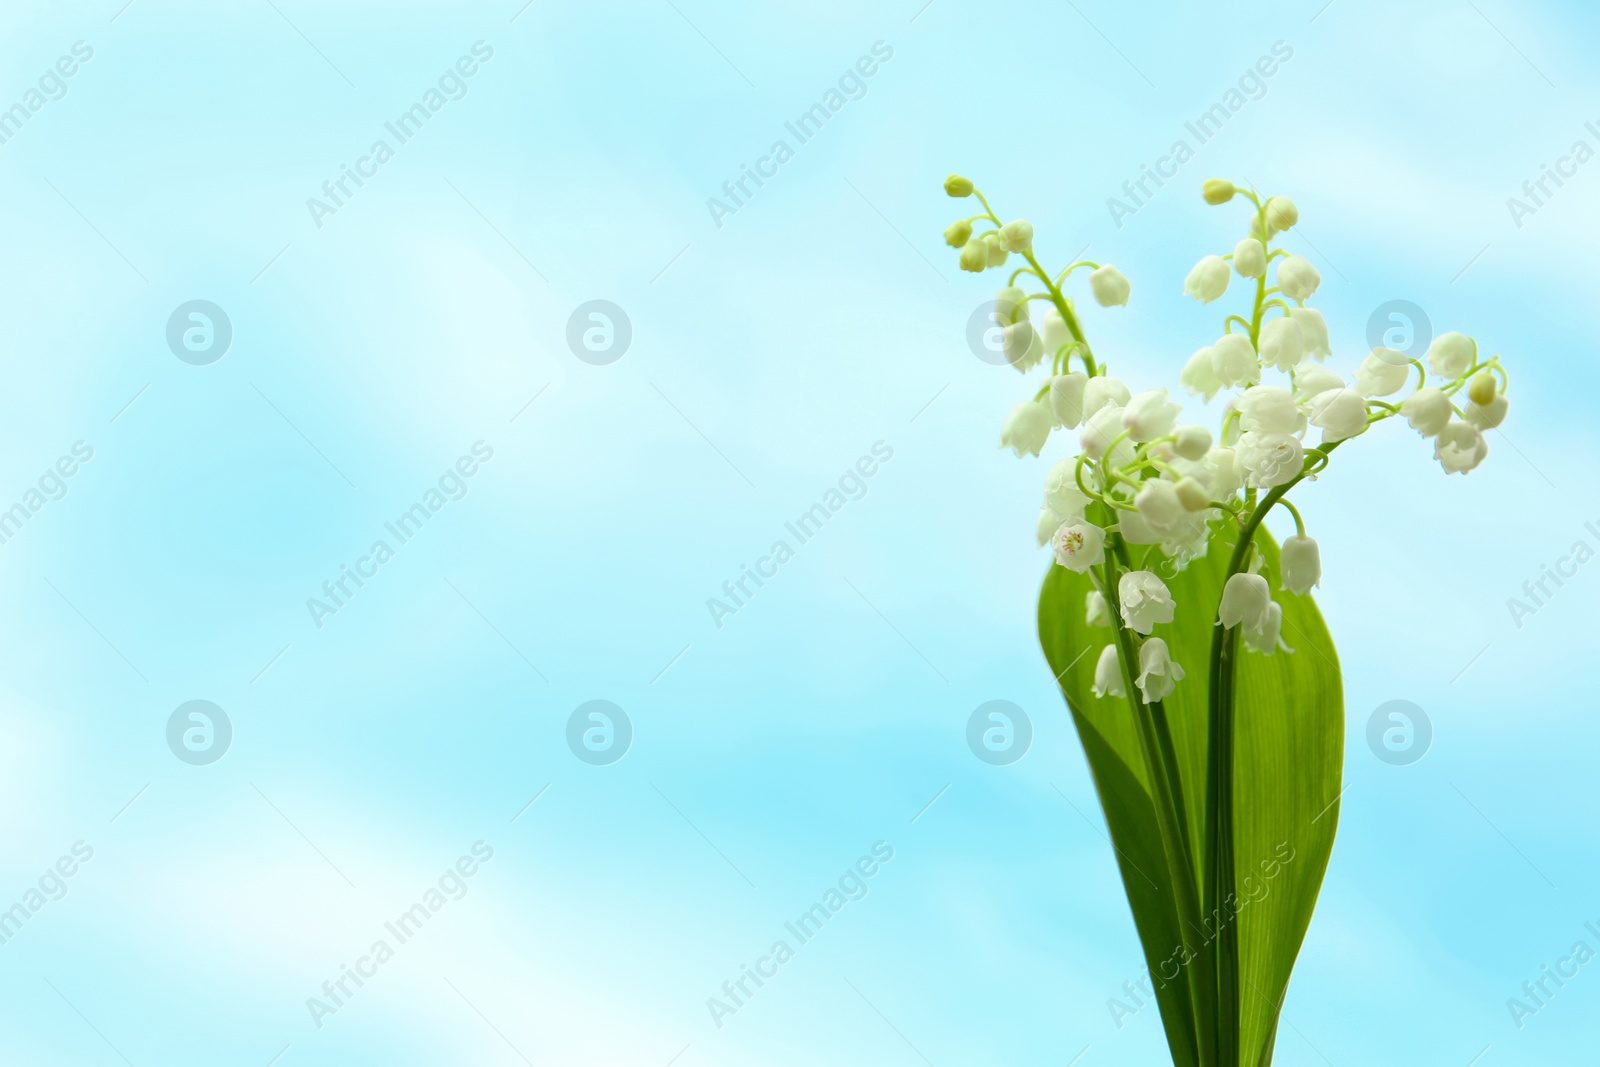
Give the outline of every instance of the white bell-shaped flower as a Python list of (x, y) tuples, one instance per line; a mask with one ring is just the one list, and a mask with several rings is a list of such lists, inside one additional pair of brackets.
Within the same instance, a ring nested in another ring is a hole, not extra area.
[(1082, 423), (1085, 391), (1089, 378), (1080, 371), (1051, 377), (1048, 400), (1057, 427), (1075, 428)]
[(1211, 348), (1213, 373), (1224, 386), (1241, 387), (1259, 382), (1261, 378), (1261, 366), (1248, 335), (1241, 333), (1229, 333), (1222, 336)]
[(1247, 473), (1247, 483), (1254, 488), (1268, 488), (1293, 481), (1304, 469), (1304, 449), (1299, 439), (1289, 434), (1251, 431), (1243, 434), (1236, 449), (1237, 461)]
[(1128, 303), (1131, 287), (1129, 280), (1114, 266), (1104, 265), (1092, 272), (1090, 276), (1090, 287), (1097, 302), (1103, 307), (1124, 306)]
[(1431, 386), (1419, 389), (1400, 404), (1400, 411), (1412, 427), (1424, 437), (1435, 437), (1449, 424), (1453, 412), (1450, 397), (1440, 389)]
[(1180, 373), (1180, 382), (1192, 395), (1201, 395), (1208, 402), (1222, 389), (1223, 383), (1213, 368), (1213, 350), (1210, 345), (1196, 351), (1185, 364)]
[(1272, 318), (1262, 324), (1258, 344), (1260, 358), (1263, 364), (1284, 372), (1290, 371), (1302, 361), (1306, 355), (1299, 323), (1291, 317)]
[(1275, 602), (1268, 604), (1261, 618), (1255, 626), (1247, 626), (1241, 632), (1245, 645), (1252, 650), (1270, 656), (1281, 646), (1282, 607)]
[(995, 303), (996, 309), (995, 314), (1002, 326), (1029, 319), (1029, 304), (1026, 298), (1026, 294), (1020, 287), (1009, 286), (998, 292)]
[[(1123, 407), (1108, 405), (1086, 419), (1080, 432), (1080, 446), (1083, 453), (1114, 468), (1121, 468), (1133, 460), (1133, 446), (1124, 436), (1122, 421)], [(1112, 450), (1113, 442), (1117, 442), (1116, 448)], [(1112, 449), (1111, 455), (1107, 454), (1107, 449)]]
[(1440, 335), (1433, 340), (1428, 349), (1427, 358), (1433, 372), (1442, 378), (1453, 380), (1467, 373), (1475, 361), (1477, 350), (1475, 340), (1460, 333), (1452, 331)]
[(1210, 494), (1205, 481), (1191, 475), (1180, 478), (1174, 485), (1179, 501), (1187, 512), (1200, 512), (1210, 506)]
[(1229, 282), (1231, 272), (1228, 263), (1219, 256), (1209, 255), (1201, 259), (1191, 270), (1186, 279), (1184, 286), (1184, 293), (1204, 303), (1213, 302), (1226, 292)]
[(1264, 617), (1271, 602), (1270, 590), (1266, 579), (1260, 575), (1245, 573), (1238, 573), (1231, 576), (1225, 584), (1219, 605), (1219, 623), (1226, 628), (1242, 625), (1247, 629), (1258, 626)]
[(1278, 286), (1285, 296), (1298, 302), (1308, 299), (1316, 292), (1321, 280), (1320, 275), (1311, 263), (1299, 255), (1289, 255), (1279, 263), (1277, 274)]
[(1090, 500), (1079, 488), (1076, 477), (1077, 458), (1065, 458), (1053, 464), (1045, 480), (1045, 506), (1062, 517), (1063, 522), (1082, 518)]
[(1321, 570), (1319, 546), (1314, 539), (1299, 534), (1285, 539), (1280, 549), (1280, 585), (1296, 595), (1307, 595), (1312, 588), (1320, 584)]
[(1227, 447), (1214, 447), (1208, 453), (1204, 462), (1208, 475), (1208, 479), (1214, 499), (1225, 500), (1238, 492), (1243, 485), (1244, 474), (1239, 465), (1235, 449)]
[(1056, 531), (1069, 520), (1064, 516), (1060, 515), (1048, 506), (1043, 506), (1040, 511), (1036, 525), (1036, 536), (1037, 544), (1041, 547), (1051, 542)]
[(1069, 328), (1060, 314), (1055, 308), (1050, 308), (1042, 315), (1040, 330), (1047, 355), (1054, 357), (1063, 347), (1071, 343), (1073, 339)]
[(1497, 394), (1485, 404), (1469, 401), (1464, 410), (1464, 416), (1467, 422), (1480, 431), (1485, 431), (1499, 426), (1505, 419), (1509, 406), (1508, 398), (1503, 394)]
[(1060, 565), (1077, 573), (1087, 573), (1090, 567), (1096, 566), (1104, 562), (1105, 531), (1100, 528), (1083, 520), (1063, 524), (1054, 534), (1052, 541), (1056, 562)]
[(1002, 347), (1007, 361), (1020, 372), (1024, 373), (1041, 363), (1045, 353), (1044, 344), (1038, 333), (1029, 321), (1025, 319), (1002, 327)]
[(1086, 624), (1090, 627), (1101, 627), (1110, 628), (1113, 623), (1107, 602), (1103, 594), (1098, 590), (1090, 590), (1086, 596)]
[(1172, 622), (1176, 606), (1168, 588), (1154, 572), (1146, 570), (1124, 572), (1118, 583), (1118, 594), (1121, 613), (1125, 626), (1145, 636), (1151, 633), (1155, 624)]
[(1278, 386), (1260, 386), (1245, 391), (1235, 402), (1240, 415), (1239, 423), (1242, 430), (1282, 434), (1297, 434), (1306, 427), (1307, 417), (1296, 403), (1291, 390)]
[(1174, 448), (1175, 452), (1184, 459), (1196, 461), (1203, 460), (1212, 447), (1213, 439), (1211, 432), (1204, 426), (1190, 424), (1176, 427)]
[(1388, 396), (1400, 390), (1409, 378), (1411, 369), (1408, 357), (1403, 352), (1380, 346), (1374, 348), (1359, 367), (1356, 374), (1356, 389), (1364, 396)]
[(1186, 677), (1183, 668), (1172, 660), (1166, 642), (1160, 638), (1148, 638), (1140, 650), (1140, 673), (1136, 680), (1144, 702), (1149, 703), (1163, 700), (1173, 692), (1177, 682)]
[(1010, 447), (1019, 458), (1026, 454), (1039, 455), (1052, 428), (1051, 412), (1041, 404), (1031, 400), (1017, 404), (1007, 417), (1002, 427), (1000, 448)]
[(1233, 268), (1243, 278), (1258, 279), (1265, 273), (1267, 262), (1266, 253), (1261, 241), (1248, 237), (1238, 241), (1233, 254)]
[(1002, 245), (996, 233), (990, 233), (983, 236), (982, 241), (987, 258), (987, 266), (992, 268), (1003, 266), (1008, 259), (1009, 253)]
[(1303, 364), (1294, 371), (1292, 392), (1297, 405), (1304, 411), (1309, 411), (1312, 401), (1321, 394), (1330, 390), (1344, 389), (1345, 383), (1339, 375), (1325, 367), (1313, 364)]
[(1265, 211), (1268, 227), (1274, 233), (1285, 231), (1297, 224), (1299, 217), (1297, 207), (1291, 199), (1285, 196), (1271, 196), (1265, 204)]
[(1034, 229), (1031, 223), (1023, 219), (1018, 219), (1007, 223), (1000, 227), (998, 238), (1000, 247), (1007, 252), (1021, 253), (1031, 249), (1034, 235)]
[(1142, 444), (1171, 434), (1181, 409), (1181, 405), (1169, 401), (1166, 388), (1142, 393), (1129, 399), (1123, 411), (1123, 425), (1130, 433), (1131, 439)]
[(1116, 645), (1112, 644), (1104, 648), (1096, 664), (1094, 680), (1092, 690), (1095, 696), (1103, 698), (1107, 696), (1126, 697), (1126, 690), (1118, 652)]
[(1291, 310), (1289, 317), (1300, 326), (1302, 342), (1306, 355), (1321, 360), (1331, 355), (1331, 349), (1326, 321), (1321, 312), (1313, 308), (1303, 307)]
[[(1159, 478), (1145, 480), (1134, 498), (1134, 504), (1139, 514), (1151, 531), (1159, 537), (1172, 529), (1178, 523), (1186, 519), (1188, 510), (1182, 505), (1175, 483)], [(1126, 516), (1127, 512), (1119, 512), (1119, 516)]]
[(1127, 386), (1119, 379), (1104, 375), (1100, 375), (1089, 379), (1086, 384), (1083, 405), (1083, 415), (1086, 420), (1107, 405), (1121, 407), (1127, 404), (1131, 395)]
[(1312, 424), (1323, 429), (1323, 443), (1328, 443), (1352, 437), (1364, 431), (1368, 424), (1368, 413), (1365, 400), (1360, 393), (1352, 389), (1326, 390), (1310, 402)]
[(1488, 449), (1487, 443), (1482, 433), (1465, 421), (1450, 421), (1439, 433), (1436, 440), (1436, 457), (1445, 471), (1450, 474), (1469, 472), (1477, 467), (1487, 455)]

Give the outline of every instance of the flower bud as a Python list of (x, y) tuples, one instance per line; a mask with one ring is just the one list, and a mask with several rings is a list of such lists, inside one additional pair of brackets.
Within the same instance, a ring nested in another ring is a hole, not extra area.
[(1185, 476), (1176, 483), (1177, 498), (1187, 512), (1200, 512), (1210, 506), (1210, 495), (1204, 485), (1197, 479), (1191, 476)]
[(1116, 644), (1108, 644), (1103, 650), (1097, 662), (1092, 690), (1095, 696), (1103, 698), (1108, 695), (1119, 697), (1126, 697), (1126, 690)]
[(1495, 398), (1497, 391), (1495, 379), (1491, 373), (1485, 371), (1475, 375), (1468, 387), (1468, 396), (1473, 403), (1482, 406), (1488, 405)]
[(1451, 331), (1436, 337), (1430, 345), (1427, 356), (1430, 366), (1436, 375), (1446, 379), (1456, 379), (1466, 373), (1476, 358), (1477, 346), (1472, 339), (1458, 332)]
[(1280, 584), (1284, 589), (1301, 596), (1308, 594), (1312, 588), (1320, 584), (1321, 571), (1319, 546), (1315, 540), (1301, 534), (1285, 539), (1280, 550)]
[(968, 178), (952, 174), (944, 181), (944, 188), (948, 196), (955, 198), (964, 198), (971, 195), (974, 190), (974, 185)]
[(1203, 460), (1213, 444), (1213, 437), (1209, 430), (1203, 426), (1195, 425), (1184, 425), (1177, 428), (1175, 432), (1176, 439), (1174, 448), (1177, 454), (1185, 459), (1196, 461)]
[(1185, 281), (1184, 288), (1185, 294), (1205, 303), (1213, 302), (1224, 294), (1227, 289), (1231, 272), (1227, 263), (1219, 256), (1209, 255), (1204, 257), (1192, 268)]
[[(1159, 534), (1174, 527), (1184, 516), (1185, 511), (1174, 483), (1159, 478), (1145, 480), (1133, 500), (1140, 516), (1153, 531)], [(1119, 516), (1126, 516), (1128, 512), (1118, 512)]]
[(1274, 232), (1280, 232), (1292, 228), (1298, 221), (1298, 210), (1293, 201), (1286, 197), (1276, 196), (1269, 198), (1265, 206), (1268, 226)]
[(985, 235), (982, 239), (987, 257), (987, 266), (992, 267), (1003, 266), (1008, 257), (1008, 251), (1002, 246), (997, 234), (991, 233)]
[(999, 244), (1007, 252), (1021, 253), (1030, 250), (1034, 234), (1033, 226), (1026, 220), (1014, 220), (1003, 225), (999, 232)]
[(1220, 179), (1207, 179), (1203, 185), (1203, 196), (1207, 203), (1214, 206), (1223, 204), (1231, 200), (1235, 194), (1235, 187), (1231, 181)]
[(1248, 484), (1254, 488), (1268, 488), (1287, 483), (1300, 476), (1304, 468), (1304, 452), (1301, 440), (1289, 434), (1251, 431), (1242, 434), (1236, 449), (1237, 462), (1248, 475)]
[(960, 248), (967, 243), (971, 236), (973, 228), (972, 223), (967, 220), (960, 220), (948, 226), (944, 233), (945, 242), (951, 247)]
[(1260, 241), (1248, 237), (1238, 241), (1233, 254), (1233, 269), (1242, 277), (1253, 279), (1260, 278), (1265, 271), (1267, 264), (1266, 253)]
[(1127, 278), (1115, 266), (1105, 265), (1093, 271), (1090, 277), (1090, 286), (1096, 300), (1102, 307), (1126, 306), (1132, 288)]
[(988, 251), (986, 243), (980, 239), (969, 239), (963, 247), (959, 257), (959, 264), (961, 269), (969, 272), (980, 273), (988, 267)]

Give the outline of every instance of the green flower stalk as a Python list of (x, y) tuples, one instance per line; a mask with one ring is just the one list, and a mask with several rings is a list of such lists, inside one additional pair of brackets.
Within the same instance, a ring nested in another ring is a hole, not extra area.
[[(1508, 375), (1498, 356), (1482, 357), (1474, 339), (1454, 331), (1433, 339), (1425, 363), (1388, 348), (1374, 348), (1349, 381), (1321, 364), (1333, 353), (1328, 323), (1309, 303), (1322, 281), (1313, 264), (1275, 243), (1300, 221), (1294, 202), (1216, 178), (1203, 185), (1206, 203), (1249, 205), (1247, 233), (1229, 253), (1202, 257), (1184, 281), (1183, 292), (1208, 305), (1225, 297), (1236, 276), (1245, 285), (1246, 307), (1223, 318), (1220, 335), (1182, 363), (1178, 382), (1206, 402), (1228, 391), (1216, 431), (1184, 422), (1165, 388), (1134, 393), (1091, 348), (1069, 290), (1072, 274), (1086, 269), (1090, 294), (1102, 309), (1129, 305), (1131, 284), (1114, 266), (1083, 261), (1052, 275), (1037, 259), (1031, 222), (1001, 219), (969, 180), (953, 175), (944, 185), (951, 197), (974, 197), (984, 210), (945, 231), (963, 269), (978, 274), (1018, 257), (995, 304), (1007, 361), (1021, 373), (1044, 369), (1047, 379), (1005, 417), (999, 443), (1019, 455), (1041, 456), (1054, 434), (1077, 433), (1077, 452), (1052, 464), (1036, 533), (1055, 555), (1040, 601), (1040, 637), (1084, 742), (1158, 995), (1173, 1060), (1182, 1067), (1264, 1067), (1271, 1062), (1279, 1011), (1332, 846), (1342, 764), (1343, 706), (1336, 654), (1309, 592), (1322, 581), (1321, 552), (1288, 494), (1327, 470), (1337, 447), (1398, 416), (1427, 440), (1446, 473), (1468, 473), (1488, 455), (1484, 434), (1506, 418)], [(1268, 513), (1281, 505), (1296, 528), (1280, 549), (1262, 525)], [(1047, 305), (1036, 326), (1028, 310), (1034, 301)]]

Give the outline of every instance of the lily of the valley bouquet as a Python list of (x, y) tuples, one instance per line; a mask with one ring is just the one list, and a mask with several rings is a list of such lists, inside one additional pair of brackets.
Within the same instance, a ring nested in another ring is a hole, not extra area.
[[(1469, 337), (1451, 331), (1432, 340), (1426, 363), (1382, 346), (1365, 357), (1350, 382), (1321, 363), (1331, 355), (1328, 325), (1310, 301), (1321, 280), (1311, 262), (1274, 245), (1299, 219), (1294, 203), (1213, 179), (1203, 186), (1207, 203), (1249, 202), (1249, 229), (1228, 255), (1205, 255), (1189, 273), (1184, 292), (1208, 305), (1224, 296), (1237, 275), (1246, 300), (1181, 368), (1179, 383), (1208, 402), (1225, 393), (1218, 430), (1179, 422), (1180, 407), (1164, 388), (1136, 390), (1112, 375), (1087, 340), (1067, 284), (1081, 270), (1100, 307), (1127, 305), (1131, 284), (1114, 266), (1078, 261), (1052, 276), (1035, 257), (1031, 223), (999, 218), (969, 180), (953, 175), (944, 185), (950, 197), (975, 197), (983, 212), (951, 225), (944, 236), (969, 272), (1012, 267), (995, 305), (1006, 360), (1020, 372), (1047, 371), (1046, 381), (1005, 418), (1001, 446), (1038, 457), (1054, 434), (1075, 436), (1078, 453), (1056, 461), (1046, 476), (1037, 535), (1055, 554), (1038, 603), (1040, 640), (1076, 723), (1107, 821), (1174, 1062), (1181, 1067), (1262, 1067), (1270, 1063), (1289, 977), (1316, 901), (1338, 822), (1344, 737), (1342, 684), (1335, 649), (1310, 593), (1321, 578), (1320, 554), (1289, 494), (1329, 470), (1336, 450), (1385, 419), (1406, 419), (1449, 474), (1474, 470), (1489, 451), (1483, 435), (1507, 416), (1506, 371)], [(1278, 545), (1262, 522), (1277, 507), (1297, 531)]]

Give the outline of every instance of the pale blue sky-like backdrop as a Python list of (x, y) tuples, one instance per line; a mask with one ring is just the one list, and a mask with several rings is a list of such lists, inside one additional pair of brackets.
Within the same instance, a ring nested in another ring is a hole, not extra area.
[[(1588, 963), (1520, 1021), (1506, 1002), (1600, 934), (1594, 677), (1600, 498), (1593, 475), (1600, 95), (1591, 52), (1600, 14), (1576, 2), (1301, 0), (1275, 4), (883, 2), (402, 2), (17, 0), (0, 11), (0, 510), (20, 506), (0, 548), (0, 910), (22, 905), (0, 948), (0, 1061), (21, 1065), (970, 1065), (1107, 1067), (1168, 1062), (1156, 1009), (1113, 1010), (1144, 966), (1087, 769), (1033, 631), (1045, 559), (1032, 534), (1046, 465), (996, 449), (1001, 418), (1029, 387), (968, 347), (967, 321), (1000, 280), (963, 274), (939, 235), (962, 210), (939, 190), (947, 172), (970, 174), (1004, 215), (1030, 217), (1056, 270), (1085, 247), (1133, 281), (1126, 310), (1079, 302), (1096, 348), (1135, 389), (1173, 386), (1188, 354), (1218, 334), (1222, 313), (1180, 295), (1187, 268), (1242, 236), (1242, 212), (1204, 206), (1199, 183), (1219, 175), (1295, 197), (1302, 221), (1285, 242), (1315, 263), (1340, 372), (1365, 355), (1373, 312), (1397, 300), (1503, 354), (1512, 369), (1511, 416), (1478, 472), (1448, 479), (1404, 425), (1356, 441), (1298, 500), (1325, 557), (1321, 604), (1341, 651), (1349, 721), (1340, 835), (1283, 1014), (1282, 1067), (1578, 1064), (1595, 1058), (1600, 962)], [(991, 766), (967, 747), (967, 718), (991, 699), (1024, 708), (1033, 737), (1020, 761)], [(1365, 742), (1368, 716), (1390, 699), (1424, 709), (1433, 739), (1420, 761), (1385, 763)], [(1205, 144), (1186, 129), (1277, 48), (1281, 59)], [(1195, 155), (1124, 218), (1107, 206), (1182, 139)], [(833, 888), (846, 903), (804, 944), (785, 928)], [(1522, 619), (1506, 606), (1549, 567), (1568, 575)], [(804, 544), (785, 528), (833, 490), (842, 504)], [(769, 575), (719, 619), (706, 606), (749, 568)], [(833, 89), (841, 107), (803, 141), (786, 128)], [(707, 1008), (750, 967), (770, 972), (729, 1014)], [(1507, 207), (1550, 168), (1567, 174), (1524, 212)], [(403, 942), (386, 927), (423, 905)]]

